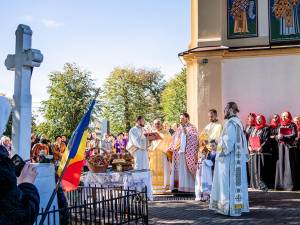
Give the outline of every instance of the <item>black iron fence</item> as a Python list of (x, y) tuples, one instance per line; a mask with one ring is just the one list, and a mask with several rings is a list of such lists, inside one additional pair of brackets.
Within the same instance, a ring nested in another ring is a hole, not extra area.
[[(135, 190), (125, 190), (121, 187), (80, 187), (75, 191), (66, 193), (68, 203), (68, 207), (59, 209), (54, 208), (47, 212), (47, 217), (44, 223), (46, 225), (89, 225), (95, 224), (99, 225), (106, 224), (148, 224), (148, 209), (147, 192), (146, 187), (143, 191), (139, 192)], [(43, 209), (36, 222), (37, 225), (43, 212)]]

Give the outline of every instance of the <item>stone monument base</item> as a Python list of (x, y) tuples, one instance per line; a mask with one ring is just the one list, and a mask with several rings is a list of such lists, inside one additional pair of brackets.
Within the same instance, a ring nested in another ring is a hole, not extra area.
[[(45, 208), (56, 185), (55, 178), (55, 169), (53, 164), (47, 163), (34, 163), (35, 168), (36, 167), (38, 174), (35, 183), (34, 183), (37, 188), (39, 192), (40, 198), (40, 212)], [(50, 224), (55, 224), (59, 224), (59, 215), (57, 212), (57, 215), (53, 216), (53, 214), (51, 215), (50, 220)], [(54, 209), (52, 208), (55, 207), (55, 209), (58, 209), (57, 195), (55, 198), (50, 208), (50, 211)], [(41, 217), (39, 216), (37, 220), (38, 222)], [(54, 223), (53, 218), (55, 218), (55, 223)], [(46, 220), (47, 222), (47, 217)]]

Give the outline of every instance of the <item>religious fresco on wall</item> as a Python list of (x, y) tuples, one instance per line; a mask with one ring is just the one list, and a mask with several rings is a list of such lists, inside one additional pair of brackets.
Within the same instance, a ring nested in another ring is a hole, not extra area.
[(228, 39), (238, 38), (257, 37), (258, 35), (258, 22), (257, 13), (257, 0), (227, 0), (227, 17)]
[(300, 32), (299, 25), (300, 17), (299, 19), (300, 14), (299, 3), (300, 5), (300, 0), (271, 0), (269, 5), (270, 9), (269, 16), (270, 14), (270, 41), (274, 43), (275, 42), (296, 41), (300, 41)]

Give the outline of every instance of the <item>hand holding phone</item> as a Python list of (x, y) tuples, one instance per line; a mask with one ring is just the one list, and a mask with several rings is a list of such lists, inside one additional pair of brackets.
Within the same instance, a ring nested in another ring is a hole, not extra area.
[(25, 183), (29, 183), (34, 184), (36, 178), (38, 174), (34, 165), (30, 164), (25, 164), (25, 165), (20, 175), (17, 179), (18, 184)]
[(17, 155), (14, 155), (11, 159), (13, 163), (15, 166), (15, 173), (17, 177), (19, 177), (23, 168), (24, 167), (26, 163), (25, 162), (20, 156), (16, 154)]

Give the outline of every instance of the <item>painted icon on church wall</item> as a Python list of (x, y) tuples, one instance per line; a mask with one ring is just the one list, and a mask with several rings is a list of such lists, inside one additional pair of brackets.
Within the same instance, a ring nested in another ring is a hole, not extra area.
[(300, 0), (270, 0), (270, 30), (271, 42), (298, 41), (300, 40), (300, 28), (299, 24), (300, 18)]
[(236, 38), (257, 37), (258, 35), (258, 29), (257, 0), (227, 0), (227, 14), (228, 18), (227, 22), (228, 32), (228, 39)]

